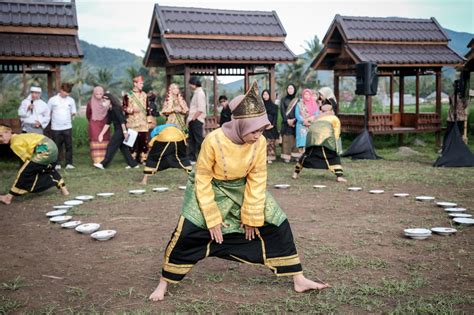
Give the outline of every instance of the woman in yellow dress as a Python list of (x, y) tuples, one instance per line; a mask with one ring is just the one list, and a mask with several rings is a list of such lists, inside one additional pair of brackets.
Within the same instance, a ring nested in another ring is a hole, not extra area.
[(24, 163), (18, 172), (16, 179), (7, 195), (0, 195), (0, 201), (7, 205), (11, 203), (14, 197), (24, 195), (28, 193), (34, 193), (44, 191), (54, 186), (61, 190), (62, 195), (70, 195), (60, 175), (54, 167), (58, 156), (58, 149), (55, 143), (47, 137), (41, 134), (31, 133), (13, 134), (11, 128), (4, 126), (0, 126), (0, 144), (10, 144), (11, 149)]
[(267, 173), (266, 160), (266, 141), (262, 134), (270, 125), (263, 102), (259, 94), (256, 81), (245, 96), (241, 95), (233, 99), (229, 105), (232, 111), (232, 120), (209, 134), (205, 138), (197, 161), (195, 173), (190, 174), (185, 194), (181, 217), (165, 252), (161, 278), (157, 287), (149, 298), (154, 301), (163, 300), (169, 283), (179, 283), (197, 262), (209, 256), (217, 257), (244, 263), (265, 265), (278, 276), (293, 276), (294, 290), (301, 292), (313, 289), (320, 290), (326, 288), (327, 284), (317, 283), (304, 277), (301, 265), (287, 217), (271, 195), (266, 190)]
[(179, 86), (173, 83), (169, 86), (167, 96), (165, 101), (161, 113), (167, 117), (166, 124), (174, 124), (178, 126), (183, 132), (188, 133), (188, 130), (186, 124), (186, 114), (188, 113), (189, 109), (185, 101), (180, 92)]

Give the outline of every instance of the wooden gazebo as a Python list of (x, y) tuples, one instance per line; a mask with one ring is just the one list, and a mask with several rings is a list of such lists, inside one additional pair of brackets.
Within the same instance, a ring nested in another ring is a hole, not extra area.
[[(425, 19), (358, 17), (352, 17), (336, 15), (323, 40), (324, 48), (310, 65), (317, 70), (334, 70), (334, 92), (339, 101), (339, 82), (341, 77), (356, 75), (355, 64), (365, 61), (375, 62), (378, 67), (378, 74), (381, 78), (385, 76), (390, 78), (390, 113), (372, 113), (372, 98), (368, 95), (368, 129), (374, 134), (398, 134), (420, 132), (436, 132), (438, 140), (441, 127), (441, 69), (444, 65), (453, 67), (462, 63), (464, 59), (448, 47), (449, 37), (438, 23), (435, 18)], [(419, 92), (419, 80), (421, 75), (434, 75), (436, 79), (436, 110), (432, 113), (420, 113)], [(404, 106), (404, 79), (408, 76), (416, 76), (416, 113), (405, 113)], [(343, 114), (339, 115), (342, 125), (343, 132), (357, 133), (362, 131), (364, 127), (364, 114)], [(395, 76), (399, 77), (399, 113), (394, 112), (393, 99), (393, 80)]]
[[(275, 63), (291, 63), (295, 61), (296, 57), (285, 44), (286, 33), (275, 11), (269, 12), (247, 11), (223, 10), (162, 6), (155, 4), (148, 36), (150, 40), (144, 59), (144, 65), (148, 67), (165, 67), (167, 85), (172, 84), (172, 75), (184, 75), (185, 97), (189, 104), (191, 93), (188, 82), (191, 75), (204, 75), (213, 76), (214, 80), (213, 90), (214, 97), (213, 102), (215, 115), (218, 98), (217, 76), (244, 75), (244, 89), (248, 89), (250, 82), (250, 76), (256, 74), (264, 74), (268, 76), (269, 87), (272, 97), (275, 98)], [(212, 119), (207, 122), (212, 124)]]
[[(23, 92), (26, 93), (26, 73), (47, 73), (48, 95), (52, 96), (54, 89), (59, 90), (60, 80), (60, 66), (76, 61), (82, 61), (83, 55), (79, 43), (75, 1), (68, 2), (24, 0), (7, 1), (1, 0), (0, 5), (0, 73), (18, 73), (23, 74)], [(53, 85), (53, 74), (55, 82)]]

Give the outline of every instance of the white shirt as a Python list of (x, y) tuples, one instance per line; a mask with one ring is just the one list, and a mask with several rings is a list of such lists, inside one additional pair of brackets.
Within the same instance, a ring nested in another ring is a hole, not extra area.
[(77, 112), (75, 103), (74, 99), (69, 96), (64, 98), (57, 94), (48, 101), (48, 105), (51, 111), (51, 130), (66, 130), (72, 128), (72, 116)]
[(40, 99), (33, 101), (33, 106), (32, 110), (27, 110), (32, 101), (30, 94), (26, 99), (23, 100), (18, 110), (18, 114), (23, 125), (24, 124), (34, 124), (38, 121), (43, 129), (46, 128), (50, 121), (50, 109), (48, 105), (44, 101)]
[(207, 101), (205, 93), (202, 87), (197, 87), (194, 91), (193, 96), (190, 103), (189, 111), (187, 121), (188, 125), (196, 112), (201, 112), (201, 113), (197, 118), (200, 122), (204, 123), (206, 115)]

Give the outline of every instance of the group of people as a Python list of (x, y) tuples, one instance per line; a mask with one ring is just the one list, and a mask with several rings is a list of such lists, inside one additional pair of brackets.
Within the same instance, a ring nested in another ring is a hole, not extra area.
[[(278, 276), (292, 276), (294, 291), (320, 290), (330, 286), (325, 283), (313, 281), (305, 277), (287, 216), (266, 189), (267, 175), (267, 142), (263, 134), (276, 128), (276, 112), (267, 112), (269, 96), (267, 91), (260, 96), (256, 82), (248, 92), (233, 99), (228, 105), (231, 112), (231, 120), (207, 135), (202, 144), (195, 169), (187, 168), (189, 174), (180, 220), (165, 250), (161, 281), (149, 298), (154, 301), (163, 300), (169, 284), (180, 282), (197, 262), (210, 255), (239, 262), (265, 265)], [(65, 195), (69, 193), (53, 165), (57, 158), (57, 147), (53, 141), (42, 135), (31, 133), (12, 135), (10, 128), (1, 126), (0, 131), (0, 143), (9, 143), (14, 152), (25, 161), (9, 194), (17, 194), (40, 191), (56, 185)], [(175, 110), (175, 122), (155, 127), (151, 133), (151, 157), (156, 144), (160, 152), (158, 166), (149, 164), (147, 160), (145, 169), (159, 170), (162, 163), (170, 167), (190, 166), (189, 161), (181, 161), (179, 157), (187, 137), (179, 124), (180, 117)], [(108, 125), (113, 121), (121, 137), (126, 138), (127, 128), (119, 102), (112, 94), (106, 93), (101, 96), (103, 107), (108, 108), (107, 119), (97, 138), (98, 142), (102, 143)], [(186, 125), (190, 132), (202, 125), (200, 107), (194, 110), (192, 101)], [(126, 114), (141, 113), (134, 108), (135, 95), (129, 94)], [(169, 147), (174, 151), (173, 157), (164, 158)], [(2, 202), (9, 203), (8, 197), (0, 196)], [(105, 153), (114, 139), (113, 134)], [(101, 94), (98, 88), (95, 95)], [(173, 105), (180, 106), (179, 101)]]

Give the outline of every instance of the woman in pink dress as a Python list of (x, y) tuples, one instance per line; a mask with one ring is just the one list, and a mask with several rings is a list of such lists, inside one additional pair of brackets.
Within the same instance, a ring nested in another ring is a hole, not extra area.
[(90, 100), (87, 104), (86, 111), (86, 116), (89, 123), (88, 126), (88, 131), (90, 147), (91, 157), (94, 163), (98, 163), (102, 161), (105, 157), (106, 149), (110, 139), (110, 133), (108, 130), (104, 136), (102, 143), (98, 141), (98, 137), (104, 126), (107, 122), (107, 118), (108, 108), (102, 105), (102, 98), (104, 94), (104, 88), (98, 86), (93, 89), (93, 93)]

